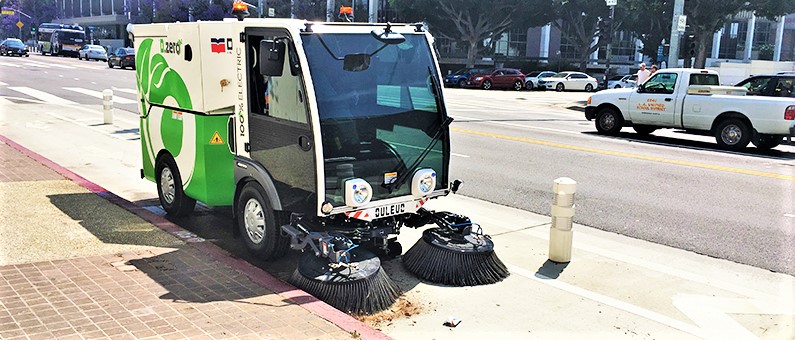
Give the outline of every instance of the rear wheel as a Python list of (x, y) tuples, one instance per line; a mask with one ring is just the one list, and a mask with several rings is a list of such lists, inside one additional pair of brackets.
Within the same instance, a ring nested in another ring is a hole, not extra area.
[(640, 125), (636, 125), (632, 128), (639, 134), (644, 135), (648, 135), (652, 133), (657, 130), (657, 128), (650, 126)]
[(275, 259), (284, 255), (289, 247), (289, 239), (281, 235), (280, 228), (271, 204), (261, 185), (253, 181), (246, 184), (241, 191), (236, 204), (236, 214), (239, 228), (245, 244), (249, 251), (266, 260)]
[(751, 139), (751, 135), (752, 133), (750, 127), (744, 121), (734, 118), (728, 119), (721, 122), (714, 131), (717, 143), (722, 148), (732, 150), (742, 150), (747, 146)]
[(585, 87), (585, 91), (588, 92), (592, 92), (593, 90), (593, 86), (591, 84), (587, 84)]
[(602, 108), (597, 114), (595, 122), (596, 128), (599, 133), (609, 135), (617, 135), (620, 131), (623, 126), (624, 120), (622, 115), (615, 110), (611, 108)]
[(112, 69), (113, 67), (112, 63), (109, 59), (108, 61), (108, 67)]
[(485, 80), (482, 84), (482, 88), (485, 90), (490, 90), (492, 87), (492, 82), (489, 80)]
[(513, 89), (517, 91), (523, 90), (524, 86), (520, 80), (516, 80), (513, 86)]
[(561, 83), (558, 83), (556, 86), (556, 90), (557, 92), (561, 92), (565, 90), (565, 85)]
[(464, 88), (466, 84), (466, 79), (460, 79), (457, 83), (458, 87), (460, 88)]
[(777, 136), (755, 133), (754, 134), (751, 140), (753, 144), (757, 149), (766, 150), (772, 149), (781, 144), (782, 140), (782, 136)]
[(622, 88), (621, 85), (616, 85), (615, 84), (614, 89), (618, 89)]
[(532, 81), (527, 81), (525, 84), (525, 88), (528, 90), (533, 90), (534, 88), (534, 83), (533, 85)]
[(183, 185), (179, 171), (175, 161), (170, 155), (164, 155), (158, 159), (156, 167), (156, 175), (159, 199), (162, 206), (169, 215), (178, 216), (183, 216), (191, 213), (194, 209), (196, 203), (195, 199), (186, 196), (183, 190)]

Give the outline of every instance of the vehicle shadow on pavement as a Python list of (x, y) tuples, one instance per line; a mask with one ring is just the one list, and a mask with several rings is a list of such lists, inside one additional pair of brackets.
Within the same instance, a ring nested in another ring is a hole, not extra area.
[[(791, 160), (795, 159), (795, 153), (783, 151), (777, 149), (765, 150), (760, 150), (751, 145), (743, 151), (728, 151), (720, 148), (713, 142), (706, 142), (652, 135), (644, 136), (636, 133), (622, 132), (615, 136), (610, 136), (602, 135), (594, 131), (586, 131), (581, 133), (603, 138), (621, 139), (640, 143), (669, 146), (688, 149), (695, 149), (705, 151), (712, 151), (722, 153), (732, 153), (761, 158), (781, 160)], [(674, 132), (688, 135), (695, 135), (684, 131), (676, 131)], [(785, 142), (781, 145), (790, 145)]]

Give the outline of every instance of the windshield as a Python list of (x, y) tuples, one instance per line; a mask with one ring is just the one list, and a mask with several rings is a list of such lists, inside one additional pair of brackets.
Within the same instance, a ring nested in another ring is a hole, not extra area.
[(614, 77), (610, 78), (610, 81), (618, 81), (622, 80), (625, 76), (612, 76)]
[(558, 73), (556, 74), (549, 77), (551, 78), (564, 78), (569, 74), (567, 73)]
[[(423, 34), (404, 34), (406, 41), (396, 45), (386, 45), (369, 34), (303, 34), (302, 38), (317, 99), (323, 146), (326, 182), (326, 199), (336, 206), (344, 205), (343, 181), (350, 178), (362, 178), (369, 182), (373, 189), (373, 200), (410, 194), (410, 185), (404, 185), (390, 193), (383, 185), (392, 183), (407, 166), (411, 165), (431, 142), (443, 122), (432, 91), (431, 76), (437, 74), (428, 43)], [(446, 188), (447, 142), (444, 134), (417, 168), (433, 168), (437, 173), (437, 189)], [(352, 54), (371, 54), (369, 66), (350, 71), (343, 70), (343, 57)]]
[(528, 74), (527, 77), (536, 77), (540, 75), (542, 73), (538, 72), (532, 72)]
[(61, 31), (58, 33), (58, 37), (61, 41), (66, 42), (72, 41), (73, 42), (82, 42), (85, 36), (85, 33), (81, 32)]
[(7, 46), (12, 47), (18, 48), (20, 47), (24, 47), (24, 45), (21, 41), (17, 40), (10, 40), (7, 42)]

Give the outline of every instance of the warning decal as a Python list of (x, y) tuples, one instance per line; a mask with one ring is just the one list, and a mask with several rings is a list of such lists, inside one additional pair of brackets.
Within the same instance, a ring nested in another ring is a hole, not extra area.
[(213, 145), (217, 145), (224, 144), (224, 142), (220, 136), (219, 132), (217, 131), (215, 131), (210, 141), (209, 140), (209, 144)]

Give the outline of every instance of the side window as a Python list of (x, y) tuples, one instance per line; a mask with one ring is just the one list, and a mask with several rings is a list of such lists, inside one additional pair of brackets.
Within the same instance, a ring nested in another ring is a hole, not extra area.
[(740, 86), (746, 88), (751, 95), (757, 95), (762, 94), (764, 87), (769, 83), (770, 79), (769, 77), (756, 77), (758, 78), (753, 78), (748, 81)]
[[(285, 39), (285, 51), (282, 76), (264, 76), (260, 74), (254, 59), (252, 61), (250, 76), (250, 81), (253, 86), (249, 87), (251, 102), (250, 109), (251, 113), (258, 114), (287, 121), (304, 124), (308, 123), (306, 112), (304, 85), (301, 75), (292, 75), (289, 60), (296, 55), (294, 47)], [(272, 41), (276, 39), (283, 39), (283, 37), (269, 36), (249, 36), (254, 42), (249, 45), (253, 49), (258, 49), (260, 40)], [(253, 55), (258, 55), (257, 51), (251, 51)]]
[(719, 85), (718, 76), (714, 74), (690, 74), (690, 85)]
[(793, 78), (779, 78), (775, 89), (773, 95), (781, 97), (795, 97), (793, 86)]
[(649, 93), (670, 94), (674, 92), (675, 87), (677, 78), (677, 74), (671, 73), (658, 73), (654, 75), (644, 83), (645, 92)]

